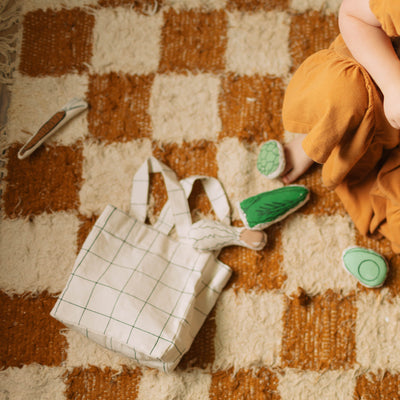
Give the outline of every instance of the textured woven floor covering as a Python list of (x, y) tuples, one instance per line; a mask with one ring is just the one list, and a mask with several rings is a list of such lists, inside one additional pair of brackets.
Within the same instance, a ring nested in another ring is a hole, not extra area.
[[(266, 230), (269, 240), (265, 249), (258, 252), (235, 246), (224, 248), (219, 257), (233, 269), (233, 275), (188, 352), (171, 375), (135, 365), (132, 361), (100, 347), (51, 318), (49, 313), (66, 282), (79, 249), (97, 217), (108, 203), (128, 212), (132, 176), (146, 158), (153, 155), (171, 167), (181, 179), (198, 173), (219, 178), (229, 196), (235, 226), (241, 223), (235, 204), (241, 199), (282, 186), (279, 181), (269, 181), (258, 172), (256, 165), (259, 148), (268, 138), (286, 142), (292, 138), (282, 128), (281, 109), (285, 88), (293, 72), (308, 55), (329, 45), (338, 32), (337, 19), (339, 0), (21, 0), (21, 22), (16, 70), (13, 75), (2, 183), (0, 234), (0, 399), (105, 399), (122, 400), (213, 399), (224, 400), (249, 399), (297, 400), (304, 399), (400, 399), (400, 257), (392, 253), (388, 242), (361, 238), (335, 195), (322, 186), (320, 168), (315, 166), (298, 182), (310, 188), (311, 200), (293, 215)], [(341, 250), (350, 245), (363, 245), (379, 251), (389, 259), (390, 271), (384, 287), (378, 290), (363, 288), (341, 268)], [(65, 126), (30, 157), (20, 161), (16, 155), (22, 145), (51, 115), (73, 97), (84, 97), (91, 107)], [(157, 175), (152, 176), (150, 221), (156, 217), (167, 197), (162, 179)], [(190, 199), (194, 219), (213, 213), (204, 192), (198, 185)]]

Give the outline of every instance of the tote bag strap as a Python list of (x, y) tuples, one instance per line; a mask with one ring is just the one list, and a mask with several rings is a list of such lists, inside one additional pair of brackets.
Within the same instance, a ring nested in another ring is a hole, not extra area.
[[(219, 220), (227, 225), (231, 225), (230, 208), (226, 194), (220, 182), (215, 178), (207, 176), (193, 176), (181, 180), (180, 182), (185, 192), (186, 198), (189, 198), (193, 188), (194, 184), (197, 180), (200, 180), (209, 199), (215, 213)], [(168, 235), (173, 227), (174, 223), (174, 218), (171, 210), (169, 201), (167, 201), (154, 225), (155, 228)]]
[(130, 215), (144, 223), (147, 215), (149, 192), (149, 179), (150, 173), (156, 173), (158, 172), (162, 174), (168, 195), (168, 207), (171, 211), (171, 215), (165, 207), (154, 227), (166, 234), (171, 230), (174, 223), (179, 237), (185, 238), (192, 222), (191, 219), (190, 211), (185, 192), (173, 171), (154, 157), (149, 157), (143, 164), (136, 173), (133, 179), (130, 209)]
[(215, 178), (207, 176), (194, 176), (181, 180), (180, 182), (185, 192), (187, 198), (189, 198), (193, 188), (194, 184), (197, 180), (200, 180), (207, 195), (209, 199), (214, 211), (219, 220), (224, 223), (230, 225), (231, 221), (230, 214), (230, 207), (227, 198), (226, 194), (219, 180)]

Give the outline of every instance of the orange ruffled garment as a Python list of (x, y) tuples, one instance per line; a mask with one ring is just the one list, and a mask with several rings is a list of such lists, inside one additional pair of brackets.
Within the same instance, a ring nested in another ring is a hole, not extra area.
[[(395, 252), (400, 254), (400, 132), (389, 125), (384, 114), (381, 93), (365, 69), (354, 60), (340, 34), (329, 48), (316, 53), (307, 59), (297, 70), (287, 88), (283, 106), (283, 120), (284, 128), (291, 132), (308, 134), (303, 143), (304, 151), (315, 161), (322, 164), (322, 178), (325, 185), (335, 190), (360, 232), (365, 235), (374, 235), (379, 232), (389, 239)], [(386, 0), (371, 0), (370, 5), (385, 30), (392, 36), (397, 36), (400, 31), (400, 1)]]

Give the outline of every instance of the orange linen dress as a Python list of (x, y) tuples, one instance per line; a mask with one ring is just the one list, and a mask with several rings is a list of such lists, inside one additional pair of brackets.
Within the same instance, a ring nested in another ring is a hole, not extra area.
[[(390, 126), (384, 114), (382, 94), (364, 68), (355, 61), (340, 34), (328, 49), (317, 52), (306, 60), (297, 70), (287, 88), (283, 105), (283, 123), (286, 130), (295, 133), (307, 133), (302, 145), (307, 155), (316, 162), (323, 164), (322, 171), (323, 184), (335, 190), (358, 229), (364, 235), (375, 235), (381, 233), (390, 240), (394, 251), (400, 254), (400, 131)], [(370, 6), (386, 33), (392, 37), (400, 37), (400, 0), (370, 0)]]

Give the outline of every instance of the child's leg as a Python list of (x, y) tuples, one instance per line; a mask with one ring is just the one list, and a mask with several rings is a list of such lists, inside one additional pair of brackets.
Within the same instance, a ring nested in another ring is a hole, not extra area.
[(290, 142), (284, 145), (284, 148), (286, 160), (286, 166), (281, 176), (281, 178), (284, 184), (289, 184), (295, 181), (307, 171), (312, 165), (315, 162), (310, 158), (308, 156), (303, 149), (302, 143), (307, 134), (298, 134), (298, 136)]

